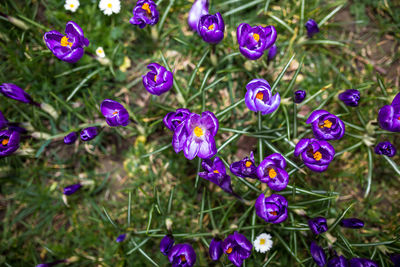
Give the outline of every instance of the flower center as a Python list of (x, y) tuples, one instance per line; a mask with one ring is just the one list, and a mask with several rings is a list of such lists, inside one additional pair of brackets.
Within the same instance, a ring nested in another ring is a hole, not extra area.
[(274, 216), (277, 216), (277, 212), (275, 211), (273, 211), (271, 212), (268, 213)]
[(110, 3), (108, 3), (107, 7), (110, 8), (112, 8), (112, 4)]
[(213, 30), (215, 26), (216, 25), (212, 24), (208, 27), (208, 30)]
[(269, 177), (273, 179), (273, 177), (274, 179), (277, 175), (276, 171), (272, 168), (270, 168), (269, 170), (268, 168), (268, 173)]
[(115, 111), (111, 114), (113, 115), (117, 115), (118, 113), (118, 111)]
[(75, 6), (72, 4), (70, 4), (70, 7), (73, 8)]
[(245, 165), (247, 168), (251, 166), (252, 164), (252, 162), (250, 161), (246, 161)]
[(5, 146), (9, 143), (9, 139), (3, 139), (1, 143), (4, 147)]
[(194, 132), (194, 134), (198, 137), (204, 136), (202, 135), (204, 134), (202, 129), (199, 127), (195, 127)]
[(315, 160), (320, 161), (322, 158), (322, 154), (318, 151), (314, 153), (313, 152), (313, 156)]
[(217, 170), (215, 170), (212, 172), (218, 174), (220, 172)]
[(72, 42), (68, 42), (68, 40), (69, 38), (65, 36), (64, 35), (61, 39), (60, 43), (62, 47), (63, 46), (64, 47), (69, 46), (71, 47), (72, 46)]
[(149, 4), (148, 3), (144, 3), (142, 6), (142, 9), (147, 11), (148, 14), (151, 15), (151, 11), (149, 7)]
[(323, 127), (330, 128), (332, 127), (332, 122), (329, 120), (324, 120), (324, 124), (323, 125), (319, 125), (320, 128), (325, 128)]
[(254, 33), (253, 36), (254, 40), (257, 42), (258, 42), (260, 38), (259, 34)]
[(262, 92), (258, 92), (256, 95), (256, 98), (260, 100), (263, 100), (264, 94)]
[(155, 75), (154, 77), (154, 81), (155, 83), (157, 79), (157, 75)]
[(262, 240), (261, 238), (259, 244), (262, 245), (263, 245), (267, 242), (266, 241), (263, 237)]
[(187, 261), (185, 255), (182, 255), (180, 256), (181, 262), (186, 262)]
[(232, 253), (232, 249), (233, 250), (230, 246), (226, 251), (227, 255), (228, 254)]

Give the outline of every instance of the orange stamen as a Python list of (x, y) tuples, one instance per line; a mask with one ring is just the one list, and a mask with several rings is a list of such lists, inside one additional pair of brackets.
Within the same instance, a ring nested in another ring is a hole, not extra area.
[(64, 36), (63, 36), (60, 41), (61, 46), (65, 47), (67, 46), (71, 46), (73, 45), (72, 42), (68, 42), (68, 37)]
[(2, 143), (3, 146), (5, 146), (9, 143), (9, 139), (3, 139), (1, 143)]
[(252, 162), (250, 161), (246, 161), (245, 165), (247, 168), (251, 166), (252, 164)]
[(215, 26), (213, 25), (215, 24), (211, 24), (208, 28), (208, 30), (213, 30)]
[(253, 36), (254, 40), (257, 42), (258, 42), (260, 38), (259, 34), (254, 33)]
[(258, 92), (256, 95), (256, 98), (260, 100), (263, 100), (264, 94), (262, 92)]
[(233, 250), (231, 247), (227, 249), (226, 252), (228, 254), (232, 253), (232, 249)]
[(313, 156), (315, 160), (320, 161), (322, 158), (322, 154), (318, 151), (314, 153), (313, 152)]
[(147, 11), (148, 14), (151, 15), (151, 11), (149, 7), (149, 4), (148, 3), (144, 3), (142, 6), (142, 9)]

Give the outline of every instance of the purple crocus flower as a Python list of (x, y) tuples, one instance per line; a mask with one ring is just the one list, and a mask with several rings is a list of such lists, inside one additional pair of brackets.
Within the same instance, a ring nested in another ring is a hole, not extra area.
[(284, 170), (286, 166), (286, 161), (282, 155), (278, 153), (273, 153), (265, 158), (260, 164), (257, 168), (257, 175), (260, 181), (267, 184), (272, 190), (279, 191), (285, 189), (289, 181), (289, 177), (288, 173)]
[(183, 244), (178, 244), (173, 247), (168, 254), (168, 258), (173, 267), (190, 267), (194, 265), (196, 261), (196, 254), (194, 250), (190, 244), (185, 243)]
[(68, 261), (65, 259), (63, 260), (59, 260), (52, 262), (48, 263), (44, 263), (36, 265), (35, 267), (49, 267), (57, 265), (61, 263), (64, 263)]
[(255, 112), (260, 111), (264, 115), (274, 112), (278, 108), (280, 104), (280, 94), (278, 93), (272, 96), (271, 88), (269, 84), (266, 80), (262, 79), (252, 79), (246, 86), (247, 91), (245, 95), (245, 102), (248, 108)]
[(287, 216), (288, 203), (285, 197), (275, 194), (270, 195), (272, 196), (266, 197), (263, 193), (256, 199), (255, 206), (256, 214), (267, 222), (277, 224), (275, 223), (280, 223), (286, 220)]
[(186, 119), (189, 115), (191, 113), (189, 109), (184, 108), (180, 108), (173, 112), (169, 112), (163, 119), (164, 124), (169, 130), (174, 131), (180, 124), (185, 122)]
[(338, 256), (336, 255), (328, 261), (327, 266), (328, 267), (349, 267), (348, 262), (344, 256)]
[(388, 141), (384, 141), (386, 142), (381, 142), (376, 146), (374, 150), (376, 154), (381, 155), (385, 155), (389, 157), (393, 157), (396, 153), (397, 151), (393, 144), (392, 144)]
[(193, 31), (197, 31), (198, 27), (198, 24), (200, 19), (203, 15), (207, 15), (209, 12), (209, 1), (207, 0), (196, 0), (192, 6), (189, 12), (188, 19), (188, 23), (190, 27)]
[(240, 52), (247, 58), (251, 60), (255, 60), (260, 58), (264, 54), (265, 50), (269, 49), (275, 42), (277, 37), (277, 32), (274, 26), (271, 25), (266, 27), (258, 26), (251, 27), (248, 23), (241, 23), (237, 29), (237, 38)]
[(321, 267), (325, 266), (326, 262), (326, 256), (324, 251), (322, 247), (318, 246), (316, 242), (314, 241), (312, 241), (310, 248), (310, 252), (313, 259), (316, 264)]
[(14, 152), (19, 148), (20, 140), (20, 133), (17, 131), (13, 131), (9, 129), (10, 130), (4, 130), (0, 131), (0, 158), (3, 157), (11, 155)]
[(36, 105), (36, 106), (40, 106), (40, 104), (34, 101), (31, 96), (27, 93), (21, 88), (14, 84), (10, 83), (4, 83), (0, 85), (0, 93), (2, 93), (5, 97), (19, 101), (25, 103)]
[(213, 261), (215, 261), (219, 260), (223, 253), (222, 244), (222, 240), (220, 240), (216, 238), (214, 238), (210, 243), (209, 249), (209, 253), (210, 257)]
[(360, 97), (360, 93), (358, 90), (354, 89), (349, 89), (344, 92), (338, 95), (339, 100), (343, 101), (345, 105), (353, 107), (357, 107), (359, 104)]
[(236, 266), (238, 267), (242, 265), (244, 260), (250, 257), (252, 248), (253, 246), (249, 240), (243, 235), (235, 231), (234, 234), (228, 236), (222, 243), (222, 248), (223, 252), (227, 255), (229, 260)]
[(101, 104), (100, 108), (101, 112), (106, 119), (107, 124), (112, 127), (121, 126), (127, 126), (129, 123), (129, 116), (128, 112), (124, 107), (123, 105), (116, 101), (108, 99), (105, 99)]
[(340, 225), (343, 227), (348, 228), (359, 229), (364, 227), (364, 222), (362, 220), (355, 218), (349, 218), (347, 219), (343, 219), (340, 221)]
[(129, 21), (130, 23), (134, 25), (138, 25), (140, 28), (144, 28), (147, 24), (152, 26), (153, 25), (154, 25), (158, 22), (159, 18), (159, 12), (158, 12), (156, 4), (151, 0), (139, 0), (133, 10), (133, 16)]
[(147, 66), (147, 67), (150, 71), (144, 75), (142, 76), (143, 80), (143, 84), (146, 90), (150, 93), (156, 95), (160, 95), (166, 92), (172, 88), (173, 84), (173, 74), (164, 67), (160, 65), (157, 63), (152, 63)]
[(175, 241), (173, 237), (173, 236), (168, 234), (163, 237), (160, 243), (160, 250), (163, 255), (168, 256), (169, 251), (171, 250)]
[(96, 127), (88, 127), (83, 129), (80, 134), (80, 137), (82, 141), (89, 141), (95, 138), (97, 135), (98, 134), (97, 129)]
[(312, 19), (310, 19), (306, 22), (305, 26), (307, 30), (307, 34), (310, 39), (313, 35), (314, 35), (319, 32), (318, 24)]
[(327, 141), (314, 139), (301, 139), (297, 144), (293, 155), (297, 157), (301, 154), (302, 159), (304, 163), (307, 167), (313, 171), (318, 172), (322, 172), (326, 170), (333, 159), (335, 154), (335, 151), (332, 145), (330, 145)]
[(119, 235), (116, 240), (117, 243), (120, 243), (124, 241), (126, 237), (127, 234), (125, 233), (120, 235)]
[(275, 44), (273, 45), (269, 48), (268, 55), (268, 62), (272, 61), (275, 57), (277, 53), (277, 47)]
[(79, 183), (78, 183), (76, 184), (75, 184), (68, 186), (64, 188), (63, 194), (68, 196), (73, 194), (83, 186)]
[(300, 104), (299, 103), (303, 102), (304, 98), (305, 100), (306, 95), (306, 91), (302, 90), (298, 90), (294, 92), (294, 96), (293, 99), (294, 103)]
[(337, 140), (342, 138), (345, 132), (345, 126), (342, 120), (341, 120), (336, 116), (324, 110), (314, 110), (306, 121), (307, 125), (311, 123), (313, 132), (315, 137), (320, 140)]
[(317, 217), (308, 220), (308, 224), (311, 231), (316, 235), (318, 235), (327, 231), (328, 227), (326, 218), (322, 217)]
[(379, 110), (378, 119), (379, 124), (382, 129), (394, 132), (400, 132), (400, 93), (398, 93), (392, 102), (391, 105), (386, 105), (384, 106)]
[(213, 15), (209, 14), (208, 14), (201, 16), (199, 21), (198, 24), (198, 32), (205, 42), (213, 44), (216, 44), (220, 42), (224, 38), (224, 34), (225, 26), (224, 21), (220, 13), (219, 12)]
[(4, 116), (0, 110), (0, 130), (4, 128), (8, 125), (8, 121)]
[(379, 265), (375, 262), (371, 260), (362, 258), (353, 258), (348, 261), (350, 267), (379, 267)]
[(240, 161), (234, 162), (230, 165), (230, 171), (235, 175), (239, 177), (244, 178), (248, 177), (249, 178), (256, 179), (258, 178), (257, 173), (257, 166), (255, 165), (254, 154), (251, 150), (250, 157), (246, 157)]
[(76, 132), (72, 132), (68, 134), (64, 137), (64, 143), (68, 145), (75, 143), (76, 139), (77, 141), (78, 136)]
[(53, 30), (44, 34), (44, 40), (47, 46), (54, 55), (61, 60), (70, 63), (74, 63), (78, 61), (82, 57), (84, 53), (84, 47), (87, 47), (89, 44), (89, 40), (84, 37), (84, 33), (80, 26), (76, 23), (72, 21), (68, 21), (66, 25), (65, 31), (65, 35), (64, 35), (57, 31)]
[(183, 146), (183, 151), (186, 158), (190, 160), (194, 159), (197, 156), (203, 159), (207, 159), (213, 157), (217, 152), (216, 146), (214, 138), (218, 130), (219, 126), (218, 120), (213, 113), (209, 111), (205, 111), (200, 115), (192, 113), (187, 117), (185, 125), (179, 125), (175, 131), (173, 139), (173, 144), (182, 142), (184, 140), (175, 140), (179, 138), (184, 138), (184, 135), (181, 135), (182, 131), (181, 127), (186, 127), (187, 136), (186, 140)]

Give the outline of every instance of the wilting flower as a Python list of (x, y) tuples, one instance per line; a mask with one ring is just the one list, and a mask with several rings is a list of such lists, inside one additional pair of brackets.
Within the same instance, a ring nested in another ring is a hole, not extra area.
[(385, 155), (389, 157), (393, 157), (396, 153), (397, 150), (396, 149), (393, 144), (392, 144), (388, 141), (384, 141), (386, 142), (381, 142), (376, 146), (374, 150), (376, 154), (381, 155)]
[(97, 129), (96, 127), (89, 127), (84, 129), (83, 129), (80, 134), (80, 137), (82, 141), (88, 141), (94, 139), (97, 135), (98, 134)]
[(355, 107), (359, 105), (360, 96), (360, 92), (358, 90), (354, 89), (349, 89), (344, 92), (340, 94), (339, 94), (338, 98), (342, 101), (348, 106)]
[(272, 190), (279, 191), (285, 189), (289, 181), (289, 175), (284, 169), (286, 166), (286, 161), (282, 155), (278, 153), (273, 153), (265, 158), (260, 164), (257, 168), (257, 175), (260, 181), (267, 184)]
[(19, 101), (25, 103), (36, 105), (36, 106), (40, 106), (40, 104), (34, 101), (31, 96), (27, 93), (21, 88), (14, 84), (10, 83), (4, 83), (0, 85), (0, 93), (2, 93), (5, 97)]
[(67, 10), (72, 11), (70, 12), (75, 12), (79, 6), (80, 4), (78, 0), (66, 0), (65, 3), (64, 8)]
[(375, 262), (371, 260), (362, 258), (353, 258), (348, 261), (349, 265), (349, 266), (354, 267), (379, 267), (379, 265)]
[(159, 18), (159, 12), (157, 11), (157, 7), (153, 0), (139, 0), (133, 10), (133, 16), (129, 21), (130, 23), (134, 25), (138, 25), (140, 28), (144, 28), (147, 24), (150, 25), (154, 25), (158, 22)]
[(327, 267), (348, 267), (348, 263), (345, 257), (343, 256), (338, 256), (336, 255), (328, 261)]
[(256, 213), (259, 217), (270, 223), (280, 223), (286, 220), (287, 216), (288, 203), (285, 197), (275, 194), (270, 195), (272, 196), (266, 197), (262, 193), (257, 199), (255, 203), (255, 207)]
[(101, 0), (99, 3), (99, 7), (102, 12), (106, 15), (109, 16), (113, 13), (118, 14), (120, 11), (121, 6), (120, 4), (120, 0)]
[(250, 157), (246, 157), (243, 159), (237, 162), (233, 162), (230, 166), (230, 171), (235, 175), (242, 178), (246, 178), (246, 177), (255, 179), (258, 178), (256, 170), (257, 170), (257, 166), (255, 165), (254, 154), (251, 150)]
[(378, 119), (379, 124), (382, 129), (394, 132), (400, 132), (400, 93), (398, 93), (392, 102), (391, 105), (386, 105), (384, 106), (379, 110)]
[(307, 125), (311, 123), (313, 132), (315, 137), (320, 140), (337, 140), (342, 138), (345, 132), (345, 126), (342, 120), (341, 120), (336, 116), (324, 110), (314, 110), (306, 121)]
[(127, 126), (129, 123), (129, 115), (127, 111), (122, 104), (121, 104), (116, 101), (108, 99), (105, 99), (101, 104), (100, 108), (101, 112), (106, 119), (107, 124), (112, 127), (119, 126)]
[(147, 67), (150, 71), (146, 74), (142, 76), (143, 80), (143, 84), (147, 91), (152, 94), (156, 95), (160, 95), (166, 92), (172, 88), (173, 84), (173, 74), (164, 67), (156, 63), (152, 63), (147, 66)]
[(65, 260), (59, 260), (52, 262), (48, 263), (44, 263), (36, 265), (35, 267), (49, 267), (57, 265), (60, 263), (64, 263), (68, 261), (64, 259)]
[(105, 58), (105, 53), (103, 48), (102, 47), (98, 47), (96, 50), (96, 55), (101, 58)]
[(314, 139), (301, 139), (297, 144), (293, 155), (297, 157), (301, 154), (302, 159), (304, 163), (307, 167), (313, 171), (318, 172), (322, 172), (326, 170), (333, 159), (335, 154), (335, 151), (332, 145), (330, 145), (327, 141)]
[(294, 96), (293, 99), (294, 103), (300, 104), (299, 103), (303, 102), (304, 98), (305, 100), (306, 95), (306, 91), (302, 90), (298, 90), (294, 92)]
[(78, 61), (82, 57), (84, 53), (84, 47), (89, 46), (89, 40), (84, 37), (84, 33), (80, 26), (76, 23), (72, 21), (68, 21), (66, 25), (65, 31), (65, 35), (64, 35), (57, 31), (53, 30), (44, 34), (44, 40), (47, 46), (56, 57), (66, 62), (70, 63), (74, 63)]
[(222, 244), (222, 240), (221, 240), (214, 238), (210, 243), (209, 249), (209, 253), (210, 257), (213, 261), (217, 261), (221, 257), (223, 253)]
[(213, 15), (209, 14), (203, 15), (200, 19), (198, 23), (198, 32), (204, 41), (208, 43), (216, 44), (220, 42), (224, 38), (224, 34), (225, 26), (224, 21), (220, 13), (219, 12)]
[(316, 235), (318, 235), (327, 231), (328, 227), (326, 218), (322, 217), (317, 217), (308, 220), (308, 224), (311, 231)]
[(4, 128), (8, 125), (8, 121), (4, 116), (0, 110), (0, 130)]
[(119, 243), (124, 241), (126, 237), (126, 233), (119, 235), (116, 240), (117, 243)]
[(256, 237), (256, 238), (253, 243), (254, 247), (257, 252), (264, 253), (268, 251), (272, 248), (273, 243), (271, 235), (266, 233), (263, 233)]
[(207, 0), (196, 0), (193, 4), (189, 12), (188, 17), (188, 23), (191, 28), (193, 31), (197, 31), (198, 29), (198, 23), (201, 17), (204, 15), (208, 14), (209, 10), (209, 1)]
[(64, 137), (64, 143), (69, 145), (70, 144), (76, 143), (74, 142), (77, 140), (78, 136), (76, 132), (72, 132), (68, 134)]
[(172, 235), (165, 235), (162, 239), (160, 243), (160, 250), (163, 255), (168, 256), (169, 251), (171, 250), (175, 241)]
[(164, 124), (169, 130), (174, 131), (182, 122), (183, 124), (190, 113), (191, 113), (189, 109), (182, 108), (180, 108), (175, 111), (176, 112), (169, 112), (163, 119)]
[(313, 259), (317, 265), (321, 267), (325, 266), (326, 262), (326, 256), (324, 251), (323, 248), (317, 245), (316, 242), (313, 241), (311, 244), (310, 248), (310, 252)]
[(277, 47), (275, 44), (273, 45), (269, 48), (268, 55), (268, 62), (272, 61), (275, 57), (277, 53)]
[(194, 265), (196, 261), (196, 254), (194, 250), (190, 244), (185, 243), (183, 244), (178, 244), (173, 247), (168, 254), (168, 258), (173, 267), (190, 267)]
[(252, 248), (253, 247), (250, 241), (243, 235), (235, 231), (234, 234), (230, 235), (222, 242), (222, 246), (223, 252), (227, 255), (229, 260), (237, 267), (241, 266), (244, 260), (250, 257)]
[(347, 219), (343, 219), (340, 221), (340, 225), (343, 227), (348, 228), (359, 229), (363, 227), (364, 227), (364, 222), (362, 220), (355, 218), (351, 218)]
[(262, 79), (252, 79), (246, 86), (247, 91), (245, 95), (245, 102), (248, 108), (255, 112), (260, 111), (264, 115), (274, 112), (279, 106), (280, 102), (280, 94), (278, 93), (272, 96), (271, 88), (269, 84), (266, 80)]
[(306, 22), (305, 26), (307, 30), (307, 34), (310, 39), (313, 35), (314, 35), (319, 32), (318, 24), (312, 19), (310, 19)]
[(78, 183), (76, 184), (75, 184), (68, 186), (64, 188), (63, 194), (68, 196), (73, 194), (83, 186), (79, 183)]
[(269, 49), (275, 42), (277, 37), (277, 32), (274, 26), (271, 25), (266, 27), (258, 26), (251, 27), (248, 23), (243, 23), (238, 26), (237, 31), (237, 38), (240, 52), (247, 58), (251, 60), (255, 60), (259, 58), (263, 55), (265, 50)]
[(14, 131), (9, 129), (8, 130), (4, 130), (0, 131), (0, 158), (3, 157), (11, 155), (14, 152), (19, 148), (20, 138), (20, 134), (18, 131)]

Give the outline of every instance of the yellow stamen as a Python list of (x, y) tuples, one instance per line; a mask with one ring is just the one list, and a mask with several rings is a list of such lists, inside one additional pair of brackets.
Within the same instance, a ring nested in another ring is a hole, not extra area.
[(273, 211), (271, 212), (268, 213), (274, 216), (277, 216), (277, 212), (275, 211)]
[(64, 36), (63, 36), (60, 42), (61, 46), (65, 47), (66, 46), (71, 46), (73, 45), (72, 42), (68, 42), (68, 37)]
[(110, 3), (108, 3), (107, 7), (110, 8), (112, 8), (112, 4)]
[(250, 161), (246, 161), (245, 165), (247, 168), (251, 166), (252, 164), (252, 162)]
[(185, 255), (182, 255), (180, 256), (181, 262), (186, 262), (186, 258)]
[(260, 240), (259, 244), (262, 245), (263, 245), (267, 242), (266, 241), (265, 239), (260, 239)]
[(263, 99), (264, 94), (262, 92), (258, 92), (256, 95), (256, 98), (260, 100), (264, 100)]
[(208, 30), (213, 30), (215, 26), (213, 25), (215, 24), (211, 24), (208, 28)]
[(72, 4), (70, 4), (70, 7), (73, 8), (75, 6)]
[(277, 175), (276, 171), (272, 168), (270, 168), (268, 173), (270, 178), (272, 178), (272, 179), (276, 177)]
[(319, 126), (321, 128), (327, 127), (325, 128), (331, 128), (332, 126), (332, 122), (329, 120), (324, 120), (324, 124)]
[(115, 111), (111, 114), (114, 115), (118, 114), (118, 111)]
[(5, 146), (9, 143), (9, 139), (3, 139), (1, 143), (2, 143), (3, 146)]
[(230, 246), (226, 251), (227, 255), (228, 254), (232, 253), (232, 249), (233, 250)]
[(253, 36), (254, 40), (257, 42), (258, 42), (260, 38), (259, 34), (254, 33)]
[(318, 151), (314, 153), (313, 152), (313, 156), (315, 160), (320, 161), (322, 158), (322, 154)]
[(202, 129), (199, 127), (195, 127), (194, 132), (194, 134), (198, 137), (204, 136), (202, 135), (204, 134)]
[(147, 11), (148, 14), (151, 15), (151, 11), (149, 7), (149, 4), (148, 3), (144, 3), (142, 6), (142, 9)]
[(214, 170), (213, 172), (218, 174), (220, 172), (218, 170)]
[(154, 77), (154, 81), (155, 83), (157, 79), (157, 75), (155, 75)]

